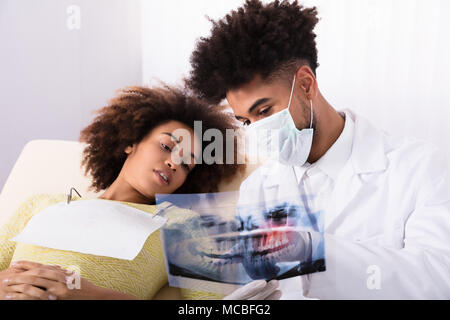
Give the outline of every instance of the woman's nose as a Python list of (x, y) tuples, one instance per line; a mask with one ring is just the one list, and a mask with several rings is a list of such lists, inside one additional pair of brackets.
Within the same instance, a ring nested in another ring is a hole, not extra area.
[(172, 163), (169, 161), (166, 162), (166, 163), (169, 168), (170, 169), (172, 169), (175, 173), (176, 169), (176, 166)]

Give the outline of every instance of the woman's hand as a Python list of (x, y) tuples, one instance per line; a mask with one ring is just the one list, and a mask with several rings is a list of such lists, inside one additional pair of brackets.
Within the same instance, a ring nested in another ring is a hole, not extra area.
[(9, 297), (9, 299), (25, 299), (30, 298), (50, 300), (87, 300), (110, 299), (136, 299), (135, 297), (112, 290), (97, 286), (85, 279), (81, 278), (79, 288), (71, 286), (74, 279), (73, 272), (65, 270), (57, 266), (48, 266), (33, 262), (23, 261), (15, 262), (14, 267), (19, 268), (26, 271), (18, 273), (10, 273), (7, 277), (3, 277), (6, 282), (2, 285), (6, 285)]
[(6, 269), (1, 271), (0, 272), (0, 300), (10, 299), (9, 294), (10, 293), (12, 292), (11, 288), (6, 285), (4, 281), (6, 279), (15, 273), (23, 272), (24, 270), (14, 267), (10, 267)]
[[(18, 287), (13, 286), (9, 285), (9, 279), (15, 279), (17, 275), (18, 275), (28, 270), (13, 265), (6, 269), (0, 272), (0, 300), (9, 300), (13, 299), (18, 300), (36, 300), (43, 299), (47, 300), (52, 299), (51, 295), (40, 288), (29, 286), (25, 288), (23, 283), (21, 290), (17, 291)], [(50, 266), (46, 266), (44, 267), (50, 268)]]

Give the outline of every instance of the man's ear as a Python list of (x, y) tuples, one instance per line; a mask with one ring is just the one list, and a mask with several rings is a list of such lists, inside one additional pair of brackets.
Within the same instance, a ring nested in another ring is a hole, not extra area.
[(296, 81), (298, 86), (300, 86), (305, 95), (305, 96), (308, 100), (312, 100), (317, 97), (318, 91), (318, 87), (315, 75), (309, 66), (304, 65), (297, 70), (296, 76), (297, 80)]

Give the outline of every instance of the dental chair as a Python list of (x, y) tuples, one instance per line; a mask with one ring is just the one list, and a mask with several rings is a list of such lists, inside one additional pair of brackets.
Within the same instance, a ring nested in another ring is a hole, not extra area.
[[(75, 188), (84, 198), (94, 198), (100, 195), (89, 189), (90, 183), (90, 178), (85, 176), (81, 165), (82, 153), (84, 145), (78, 142), (53, 140), (33, 140), (24, 147), (7, 180), (0, 195), (0, 226), (7, 221), (10, 216), (14, 214), (18, 207), (31, 196), (37, 194), (69, 194), (70, 189)], [(249, 166), (245, 173), (236, 176), (231, 182), (220, 185), (219, 191), (229, 191), (238, 190), (242, 180), (254, 170), (255, 166)], [(178, 288), (172, 288), (167, 285), (156, 295), (155, 299), (180, 299)]]

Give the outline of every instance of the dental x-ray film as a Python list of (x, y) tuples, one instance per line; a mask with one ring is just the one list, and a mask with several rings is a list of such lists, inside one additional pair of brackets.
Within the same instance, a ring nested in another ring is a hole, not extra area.
[(224, 192), (220, 193), (156, 195), (156, 201), (159, 214), (169, 219), (161, 232), (161, 236), (170, 286), (226, 294), (247, 283), (259, 279), (283, 279), (325, 270), (323, 226), (322, 212), (312, 212), (298, 199), (279, 199), (270, 203), (264, 202), (240, 201), (239, 192)]

